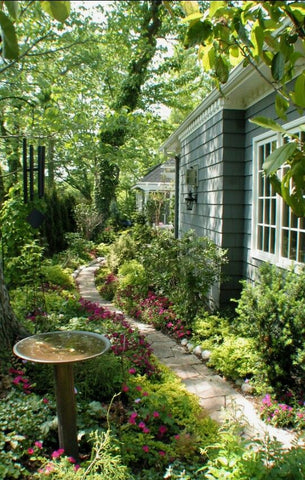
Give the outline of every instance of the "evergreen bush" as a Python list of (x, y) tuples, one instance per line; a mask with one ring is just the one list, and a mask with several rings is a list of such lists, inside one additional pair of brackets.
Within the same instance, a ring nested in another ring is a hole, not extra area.
[(304, 344), (305, 326), (304, 322), (305, 300), (305, 272), (296, 273), (292, 271), (282, 270), (268, 264), (263, 264), (259, 271), (259, 279), (253, 284), (244, 281), (241, 296), (236, 311), (238, 315), (234, 323), (235, 330), (246, 337), (252, 337), (255, 342), (255, 347), (261, 355), (265, 366), (269, 382), (278, 394), (291, 389), (295, 391), (302, 390), (305, 379), (305, 366), (302, 360), (305, 356)]

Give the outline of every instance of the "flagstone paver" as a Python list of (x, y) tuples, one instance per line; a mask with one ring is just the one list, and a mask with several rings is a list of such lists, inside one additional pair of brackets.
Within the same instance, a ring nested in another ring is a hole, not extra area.
[[(178, 375), (188, 391), (198, 396), (200, 404), (213, 419), (221, 423), (225, 417), (230, 416), (243, 424), (246, 436), (263, 438), (268, 434), (271, 438), (275, 438), (288, 448), (294, 440), (294, 435), (290, 432), (272, 427), (261, 421), (255, 409), (253, 402), (240, 393), (221, 377), (203, 363), (198, 357), (188, 352), (171, 338), (156, 330), (151, 326), (138, 321), (130, 317), (126, 317), (133, 328), (137, 328), (144, 335), (151, 346), (156, 357), (165, 365), (171, 369)], [(94, 273), (101, 263), (103, 259), (97, 259), (88, 266), (80, 268), (75, 274), (81, 296), (91, 302), (98, 303), (115, 312), (120, 312), (111, 302), (102, 299), (96, 289)]]

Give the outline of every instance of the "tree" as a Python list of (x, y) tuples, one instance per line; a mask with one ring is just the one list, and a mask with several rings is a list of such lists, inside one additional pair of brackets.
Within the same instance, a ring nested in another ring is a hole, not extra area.
[[(0, 350), (3, 356), (10, 351), (16, 339), (26, 333), (20, 324), (18, 323), (10, 304), (8, 292), (5, 286), (3, 275), (2, 266), (0, 263)], [(0, 10), (0, 22), (2, 42), (2, 55), (7, 59), (14, 59), (18, 57), (19, 51), (14, 27), (10, 19)], [(8, 1), (4, 2), (10, 14), (15, 18), (17, 17), (18, 2)], [(46, 5), (53, 3), (51, 2), (45, 2), (45, 7), (50, 9), (50, 11), (53, 15), (57, 11), (57, 7), (53, 5)], [(52, 2), (57, 4), (68, 4), (69, 2)]]
[[(305, 33), (305, 2), (281, 1), (216, 1), (210, 2), (210, 9), (203, 14), (199, 1), (182, 1), (186, 16), (184, 20), (189, 26), (184, 42), (186, 47), (197, 46), (199, 57), (205, 70), (211, 74), (219, 88), (228, 80), (230, 68), (242, 62), (244, 66), (252, 65), (272, 86), (276, 94), (275, 104), (276, 114), (285, 121), (287, 109), (292, 105), (301, 113), (305, 110), (305, 71), (304, 67), (305, 53), (304, 47)], [(264, 169), (275, 189), (292, 209), (297, 216), (305, 216), (305, 159), (304, 142), (270, 119), (260, 117), (252, 120), (254, 123), (281, 133), (291, 141), (276, 150), (265, 160)], [(281, 180), (277, 176), (277, 171), (283, 163), (287, 163), (290, 168)], [(293, 88), (288, 88), (287, 83), (295, 79)], [(267, 67), (270, 75), (265, 75), (263, 67)]]

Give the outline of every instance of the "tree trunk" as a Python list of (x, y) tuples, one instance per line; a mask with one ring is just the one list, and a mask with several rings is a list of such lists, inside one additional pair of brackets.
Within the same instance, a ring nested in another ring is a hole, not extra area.
[(16, 340), (27, 335), (27, 333), (23, 327), (19, 324), (12, 309), (10, 304), (9, 295), (4, 283), (3, 273), (1, 264), (0, 267), (0, 353), (0, 357), (6, 357), (11, 351), (14, 344)]
[(141, 89), (146, 79), (148, 67), (156, 52), (157, 38), (159, 32), (162, 24), (161, 17), (162, 0), (151, 0), (143, 3), (143, 16), (141, 24), (141, 34), (138, 39), (134, 55), (129, 64), (128, 69), (127, 76), (121, 86), (120, 91), (114, 103), (113, 108), (118, 114), (118, 123), (116, 127), (112, 122), (110, 128), (106, 121), (105, 126), (101, 131), (100, 135), (101, 145), (101, 158), (97, 167), (94, 198), (96, 207), (99, 213), (103, 214), (105, 220), (109, 215), (111, 201), (115, 199), (115, 191), (119, 181), (118, 150), (124, 143), (129, 130), (126, 114), (134, 111), (137, 107), (141, 93)]

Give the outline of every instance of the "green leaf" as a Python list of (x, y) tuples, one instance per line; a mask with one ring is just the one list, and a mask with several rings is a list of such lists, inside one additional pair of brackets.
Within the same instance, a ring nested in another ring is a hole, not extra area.
[(218, 10), (223, 8), (226, 7), (227, 7), (227, 2), (223, 1), (212, 1), (211, 3), (210, 1), (209, 16), (211, 18), (212, 18)]
[(60, 22), (64, 22), (68, 17), (70, 13), (70, 1), (62, 1), (56, 0), (50, 1), (42, 0), (44, 1), (40, 1), (41, 8), (52, 17)]
[(261, 53), (263, 48), (264, 38), (264, 31), (262, 27), (258, 25), (252, 30), (251, 37), (254, 48), (253, 53), (254, 56), (259, 56)]
[(293, 142), (281, 146), (272, 152), (266, 159), (263, 165), (264, 170), (266, 175), (269, 175), (274, 172), (278, 170), (283, 164), (287, 162), (290, 157), (294, 154), (297, 148), (297, 144)]
[(305, 76), (304, 71), (297, 79), (295, 83), (294, 90), (293, 94), (292, 95), (293, 100), (297, 106), (300, 106), (301, 108), (305, 108)]
[(212, 31), (212, 26), (210, 22), (206, 20), (203, 22), (199, 21), (190, 26), (188, 30), (186, 38), (184, 43), (186, 47), (191, 47), (195, 45), (202, 44), (204, 44), (204, 42), (210, 35)]
[(273, 77), (275, 81), (279, 82), (283, 77), (284, 76), (285, 64), (285, 59), (284, 55), (280, 52), (279, 52), (274, 55), (271, 66), (271, 72)]
[(289, 101), (279, 94), (276, 95), (275, 103), (275, 107), (277, 115), (284, 120), (286, 120), (287, 119), (286, 112), (289, 107)]
[(226, 83), (228, 79), (229, 75), (229, 69), (227, 65), (221, 56), (217, 56), (215, 59), (215, 70), (216, 76), (219, 80), (222, 83)]
[(11, 17), (15, 20), (18, 18), (19, 8), (18, 1), (14, 0), (9, 1), (5, 0), (5, 5)]
[(201, 19), (203, 15), (202, 14), (201, 12), (197, 12), (192, 14), (187, 16), (187, 17), (182, 19), (181, 22), (184, 23), (193, 22)]
[(181, 1), (181, 5), (185, 12), (187, 16), (189, 16), (200, 11), (199, 5), (197, 1)]
[(260, 126), (267, 129), (271, 129), (271, 130), (285, 134), (287, 134), (287, 130), (285, 130), (280, 124), (269, 118), (260, 116), (249, 120), (250, 122)]
[(14, 26), (11, 20), (0, 10), (0, 24), (2, 40), (2, 54), (4, 58), (11, 60), (18, 58), (19, 53), (19, 49), (18, 45), (17, 38)]
[(235, 16), (233, 19), (233, 24), (236, 32), (244, 44), (251, 48), (253, 48), (254, 47), (248, 36), (248, 32), (238, 16)]

